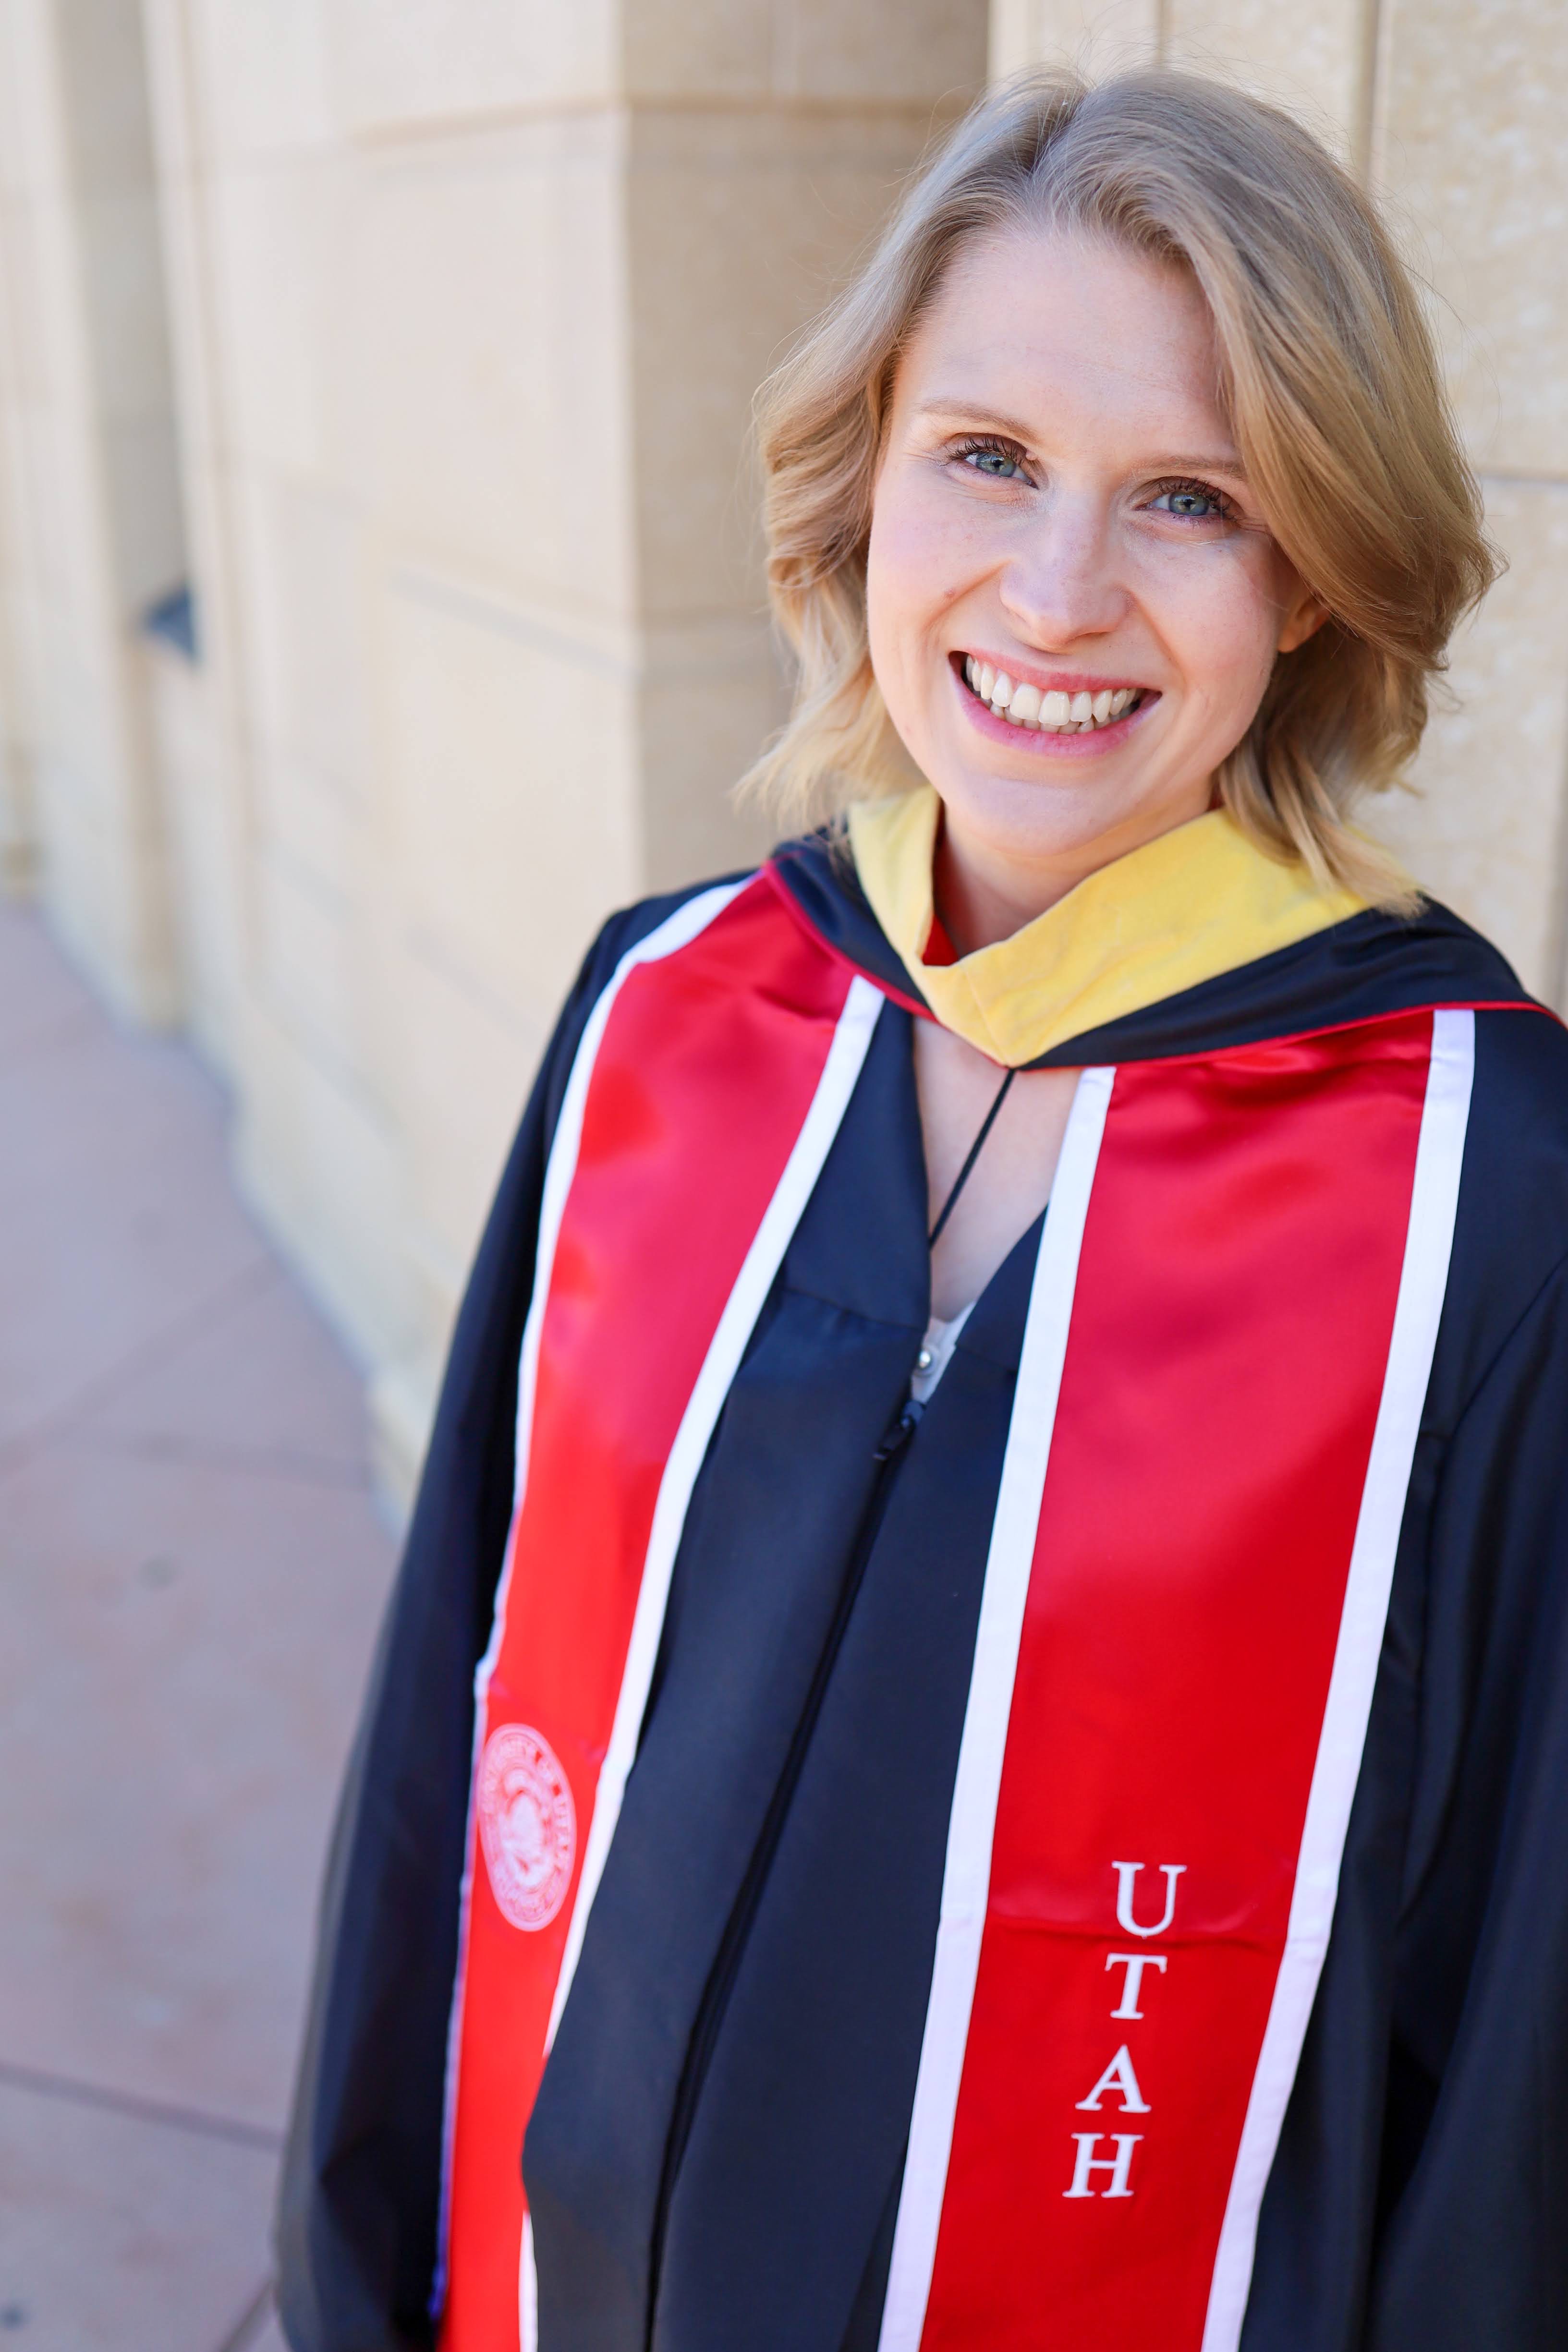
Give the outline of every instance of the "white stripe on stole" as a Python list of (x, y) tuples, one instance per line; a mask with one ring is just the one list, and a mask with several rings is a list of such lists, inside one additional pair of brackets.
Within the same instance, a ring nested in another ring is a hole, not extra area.
[(611, 1737), (596, 1785), (595, 1805), (550, 2020), (546, 2049), (552, 2046), (573, 1980), (590, 1910), (618, 1818), (626, 1777), (631, 1769), (657, 1659), (673, 1567), (692, 1489), (712, 1433), (751, 1334), (833, 1142), (861, 1069), (884, 999), (872, 984), (858, 975), (853, 980), (810, 1108), (723, 1309), (674, 1439), (660, 1482)]
[(1399, 1290), (1383, 1389), (1358, 1517), (1334, 1661), (1296, 1872), (1287, 1938), (1245, 2119), (1211, 2285), (1202, 2352), (1237, 2352), (1251, 2283), (1258, 2216), (1328, 1946), (1352, 1805), (1361, 1767), (1415, 1447), (1447, 1289), (1473, 1081), (1476, 1016), (1467, 1009), (1435, 1013), (1433, 1037)]
[(751, 877), (697, 894), (625, 954), (590, 1013), (574, 1055), (548, 1158), (542, 1191), (532, 1290), (521, 1348), (514, 1463), (514, 1505), (488, 1643), (475, 1672), (475, 1725), (464, 1869), (460, 1886), (458, 1956), (448, 2029), (444, 2095), (443, 2142), (437, 2262), (431, 2296), (432, 2313), (438, 2312), (445, 2300), (449, 2234), (453, 2144), (471, 1900), (474, 1844), (473, 1789), (484, 1738), (485, 1710), (504, 1624), (516, 1518), (526, 1489), (542, 1328), (563, 1214), (575, 1171), (587, 1093), (610, 1013), (627, 977), (639, 965), (662, 959), (691, 943), (750, 884)]
[[(858, 974), (852, 981), (809, 1108), (722, 1311), (665, 1464), (657, 1499), (611, 1735), (598, 1780), (546, 2037), (547, 2052), (552, 2044), (573, 1982), (592, 1907), (610, 1848), (635, 1754), (658, 1652), (673, 1568), (693, 1486), (746, 1345), (847, 1108), (885, 1000), (877, 988)], [(538, 2290), (531, 2220), (525, 2215), (520, 2262), (519, 2305), (521, 2352), (538, 2352)], [(566, 1187), (563, 1183), (550, 1238), (559, 1230)], [(530, 1407), (538, 1348), (535, 1337), (533, 1362), (528, 1366)], [(581, 1098), (574, 1113), (581, 1132)]]
[(1016, 1671), (1073, 1304), (1081, 1243), (1115, 1073), (1110, 1066), (1082, 1071), (1060, 1153), (1034, 1278), (987, 1563), (950, 1822), (935, 1956), (879, 2352), (918, 2352), (925, 2318), (988, 1898), (993, 1838)]

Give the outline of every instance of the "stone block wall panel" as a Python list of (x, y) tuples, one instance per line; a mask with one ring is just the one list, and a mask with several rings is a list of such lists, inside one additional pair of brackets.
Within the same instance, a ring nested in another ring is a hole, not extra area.
[[(141, 603), (176, 582), (184, 564), (183, 534), (139, 14), (111, 0), (6, 0), (0, 11), (0, 79), (6, 90), (3, 214), (5, 338), (16, 362), (0, 380), (0, 426), (7, 455), (6, 531), (9, 768), (28, 779), (27, 815), (57, 923), (104, 990), (126, 1013), (158, 1021), (176, 1013), (179, 988), (166, 856), (134, 630)], [(30, 863), (31, 844), (10, 846), (6, 864)]]
[(605, 914), (641, 887), (636, 829), (636, 664), (628, 633), (578, 636), (531, 608), (478, 597), (448, 579), (403, 569), (387, 583), (382, 624), (387, 671), (386, 740), (408, 935), (436, 947), (452, 971), (468, 973), (477, 992), (537, 1026), (549, 1016)]
[(836, 289), (847, 256), (864, 249), (922, 145), (927, 119), (857, 110), (767, 114), (713, 110), (649, 111), (634, 125), (626, 191), (630, 361), (639, 394), (631, 415), (639, 608), (659, 623), (733, 611), (738, 601), (760, 610), (764, 595), (748, 437), (752, 399), (760, 381)]
[(1436, 322), (1446, 350), (1459, 413), (1478, 461), (1485, 470), (1568, 479), (1568, 274), (1563, 260), (1568, 232), (1568, 142), (1563, 136), (1563, 97), (1568, 87), (1568, 9), (1547, 0), (1384, 0), (1375, 109), (1374, 173), (1434, 278)]
[(1162, 51), (1162, 62), (1194, 71), (1223, 73), (1300, 115), (1329, 144), (1343, 156), (1363, 155), (1368, 131), (1367, 78), (1376, 24), (1376, 0), (1317, 0), (1307, 9), (1279, 5), (1279, 0), (1171, 0)]
[(986, 61), (984, 19), (981, 11), (953, 5), (953, 0), (862, 0), (858, 6), (845, 6), (842, 0), (789, 0), (778, 12), (776, 83), (781, 94), (862, 106), (868, 103), (928, 108), (971, 95), (985, 75)]
[(580, 621), (631, 614), (635, 598), (626, 427), (631, 404), (622, 196), (626, 132), (618, 120), (595, 111), (372, 153), (364, 166), (358, 250), (365, 494), (392, 545)]
[(310, 150), (285, 159), (247, 159), (210, 176), (209, 188), (224, 438), (230, 456), (287, 474), (330, 481), (340, 478), (363, 430), (349, 395), (348, 364), (355, 283), (346, 206), (348, 176), (336, 157)]
[[(185, 118), (199, 151), (226, 163), (322, 150), (332, 142), (338, 128), (338, 102), (331, 52), (331, 16), (320, 0), (268, 0), (264, 7), (236, 5), (229, 0), (184, 0), (179, 10), (194, 81), (195, 112)], [(193, 148), (166, 147), (169, 163), (190, 163)]]
[[(405, 135), (432, 128), (606, 104), (618, 89), (623, 9), (613, 0), (511, 0), (504, 6), (490, 0), (334, 0), (328, 16), (338, 90), (346, 122), (355, 132), (386, 136)], [(765, 13), (747, 6), (741, 13), (748, 17)]]
[(990, 65), (996, 77), (1040, 62), (1072, 65), (1091, 73), (1159, 63), (1165, 26), (1166, 0), (992, 0)]
[(207, 1063), (220, 1073), (232, 1069), (241, 1013), (234, 910), (224, 879), (235, 865), (231, 803), (221, 787), (226, 754), (204, 668), (165, 641), (149, 637), (143, 646), (153, 749), (165, 804), (172, 887), (179, 932), (184, 1013), (194, 1038)]
[[(1561, 230), (1568, 187), (1553, 113), (1568, 19), (1552, 0), (0, 0), (0, 732), (14, 775), (30, 770), (57, 917), (120, 1000), (153, 1006), (114, 975), (150, 968), (146, 909), (163, 895), (190, 1018), (234, 1085), (246, 1184), (371, 1371), (388, 1476), (405, 1490), (468, 1253), (544, 1034), (595, 927), (614, 904), (754, 856), (766, 832), (727, 792), (784, 710), (784, 679), (765, 617), (746, 428), (755, 383), (864, 247), (932, 131), (990, 71), (1041, 58), (1216, 66), (1295, 106), (1373, 177), (1430, 268), (1458, 401), (1513, 570), (1456, 651), (1457, 709), (1436, 721), (1412, 798), (1386, 810), (1389, 833), (1432, 885), (1495, 931), (1538, 986), (1561, 985), (1567, 658), (1553, 615), (1568, 607)], [(202, 632), (199, 662), (125, 647), (125, 592), (160, 582), (181, 511)], [(108, 71), (143, 46), (153, 135)], [(169, 332), (159, 347), (146, 279), (155, 192)]]
[(327, 488), (237, 468), (230, 481), (231, 510), (247, 624), (245, 644), (248, 706), (257, 737), (274, 759), (303, 763), (341, 798), (364, 803), (371, 768), (366, 533), (360, 501)]
[(1372, 822), (1428, 887), (1505, 948), (1529, 988), (1554, 1004), (1563, 1004), (1563, 879), (1568, 867), (1563, 786), (1568, 778), (1568, 483), (1531, 484), (1494, 480), (1488, 485), (1488, 523), (1510, 566), (1478, 615), (1462, 630), (1454, 648), (1451, 674), (1423, 746), (1412, 794), (1375, 803)]

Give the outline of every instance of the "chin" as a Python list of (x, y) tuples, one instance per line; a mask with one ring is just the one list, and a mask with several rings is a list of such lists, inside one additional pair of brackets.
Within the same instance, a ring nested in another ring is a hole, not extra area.
[(948, 814), (963, 829), (998, 847), (1011, 846), (1020, 855), (1051, 856), (1086, 847), (1103, 834), (1124, 826), (1136, 813), (1136, 798), (1106, 791), (1109, 779), (1047, 772), (1026, 778), (968, 773), (955, 779), (952, 790), (937, 785)]

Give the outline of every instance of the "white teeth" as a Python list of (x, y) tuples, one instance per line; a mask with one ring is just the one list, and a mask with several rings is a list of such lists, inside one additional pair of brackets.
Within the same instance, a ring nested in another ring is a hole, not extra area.
[(1132, 688), (1069, 693), (1058, 689), (1046, 691), (1028, 682), (1015, 684), (1005, 671), (998, 671), (974, 656), (963, 656), (963, 675), (972, 690), (999, 716), (1005, 717), (1011, 724), (1042, 731), (1074, 734), (1091, 731), (1121, 719), (1139, 699), (1142, 689)]

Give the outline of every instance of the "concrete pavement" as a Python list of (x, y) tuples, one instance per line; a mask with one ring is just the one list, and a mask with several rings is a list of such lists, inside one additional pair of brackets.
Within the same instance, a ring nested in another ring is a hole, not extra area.
[(121, 1033), (75, 977), (34, 913), (0, 902), (0, 2352), (280, 2352), (267, 2283), (270, 2201), (299, 2023), (320, 1858), (395, 1548), (371, 1501), (360, 1382), (236, 1198), (227, 1174), (222, 1097), (182, 1045)]

